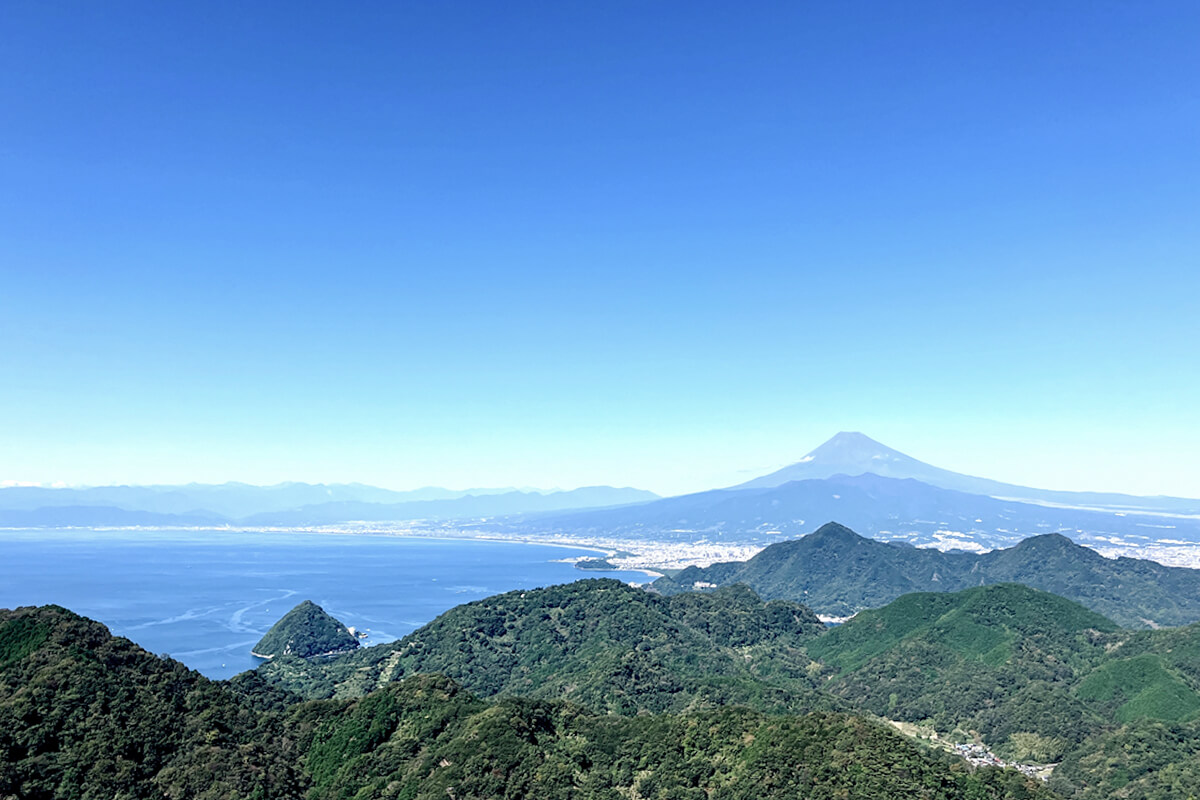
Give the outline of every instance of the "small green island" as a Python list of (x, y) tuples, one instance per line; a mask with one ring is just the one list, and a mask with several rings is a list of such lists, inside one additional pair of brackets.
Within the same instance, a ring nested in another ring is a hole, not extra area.
[(576, 569), (592, 571), (616, 571), (620, 569), (605, 558), (591, 558), (579, 561), (574, 564)]
[(358, 638), (344, 625), (310, 600), (305, 600), (283, 616), (251, 650), (253, 656), (265, 659), (271, 659), (277, 656), (296, 656), (304, 658), (345, 653), (356, 649), (359, 645)]

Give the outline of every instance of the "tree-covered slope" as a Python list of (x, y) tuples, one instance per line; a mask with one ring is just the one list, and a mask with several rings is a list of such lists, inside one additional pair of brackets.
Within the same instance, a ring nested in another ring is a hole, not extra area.
[(1074, 684), (1103, 660), (1115, 624), (1073, 602), (1020, 585), (1000, 584), (950, 594), (926, 593), (907, 595), (881, 609), (863, 612), (810, 645), (807, 652), (835, 672), (828, 688), (857, 706), (885, 716), (911, 721), (930, 719), (939, 730), (975, 731), (1000, 750), (1008, 749), (1014, 734), (1033, 734), (1055, 742), (1043, 742), (1048, 761), (1082, 741), (1106, 720), (1103, 713), (1071, 694)]
[[(510, 698), (483, 702), (443, 676), (418, 675), (355, 699), (286, 704), (250, 675), (231, 685), (209, 681), (172, 660), (152, 656), (94, 623), (54, 607), (0, 612), (0, 797), (40, 800), (110, 798), (339, 798), (472, 798), (706, 800), (753, 798), (856, 800), (1036, 800), (1052, 797), (1041, 785), (1012, 771), (968, 769), (964, 762), (922, 749), (883, 725), (846, 714), (825, 712), (770, 717), (744, 708), (717, 708), (681, 715), (599, 716), (574, 704)], [(752, 624), (721, 628), (713, 635), (760, 642)], [(701, 622), (711, 610), (699, 604), (687, 610)]]
[(321, 701), (297, 708), (294, 717), (307, 729), (305, 761), (313, 777), (312, 800), (389, 797), (429, 800), (448, 798), (536, 798), (540, 800), (645, 798), (659, 800), (783, 800), (897, 800), (1050, 798), (1042, 787), (1012, 770), (967, 770), (965, 763), (922, 749), (882, 725), (835, 712), (773, 717), (738, 708), (713, 709), (686, 715), (597, 716), (571, 704), (511, 698), (489, 703), (479, 701), (443, 677), (414, 676), (352, 701)]
[(970, 581), (975, 564), (982, 583), (1011, 582), (1023, 584), (1072, 599), (1128, 628), (1187, 625), (1200, 620), (1200, 570), (1180, 567), (1168, 567), (1149, 560), (1128, 558), (1110, 559), (1057, 533), (1028, 538), (1012, 548), (998, 550), (975, 556), (965, 579)]
[(174, 662), (151, 655), (124, 639), (112, 637), (103, 626), (55, 606), (0, 611), (0, 798), (54, 799), (298, 797), (307, 783), (300, 773), (298, 752), (282, 728), (278, 716), (258, 712), (251, 700)]
[[(711, 592), (656, 596), (613, 581), (599, 580), (499, 596), (456, 608), (403, 641), (328, 661), (277, 660), (259, 669), (265, 679), (314, 696), (354, 696), (419, 673), (447, 672), (482, 695), (574, 700), (595, 710), (631, 715), (639, 711), (700, 709), (739, 704), (770, 711), (798, 711), (826, 707), (862, 711), (906, 722), (922, 723), (966, 741), (980, 739), (1004, 757), (1031, 763), (1063, 759), (1078, 766), (1070, 791), (1095, 792), (1127, 772), (1143, 775), (1139, 783), (1156, 800), (1173, 798), (1162, 786), (1176, 787), (1192, 773), (1173, 765), (1177, 777), (1162, 785), (1145, 776), (1159, 771), (1149, 753), (1127, 752), (1127, 765), (1109, 776), (1105, 760), (1094, 755), (1110, 738), (1148, 723), (1189, 723), (1200, 709), (1200, 624), (1169, 630), (1128, 630), (1073, 601), (1019, 584), (991, 584), (958, 591), (911, 593), (825, 632), (802, 605), (763, 601), (739, 583)], [(849, 532), (833, 530), (832, 537), (851, 538)]]
[(277, 659), (259, 668), (267, 680), (310, 697), (358, 696), (404, 676), (420, 673), (446, 674), (481, 696), (512, 695), (573, 700), (595, 710), (622, 713), (675, 710), (714, 704), (747, 703), (759, 708), (780, 710), (829, 705), (828, 697), (816, 693), (801, 646), (825, 628), (807, 608), (790, 602), (764, 602), (744, 587), (732, 587), (714, 595), (666, 598), (608, 579), (597, 579), (533, 590), (510, 592), (456, 607), (400, 641), (377, 646), (331, 660)]
[(359, 642), (343, 624), (310, 600), (305, 600), (293, 608), (278, 621), (253, 648), (252, 653), (259, 657), (293, 656), (301, 658), (347, 652), (358, 648)]
[(265, 681), (311, 697), (356, 697), (410, 674), (445, 673), (480, 695), (567, 699), (596, 710), (622, 714), (740, 704), (771, 712), (825, 708), (859, 709), (907, 722), (931, 721), (938, 730), (982, 737), (990, 746), (1011, 757), (1048, 761), (1070, 751), (1098, 731), (1143, 718), (1185, 722), (1200, 710), (1200, 625), (1174, 630), (1129, 632), (1073, 601), (1017, 584), (996, 584), (950, 593), (913, 593), (877, 610), (866, 611), (828, 632), (799, 604), (763, 601), (739, 584), (713, 592), (659, 597), (610, 580), (594, 580), (524, 592), (514, 592), (458, 607), (403, 640), (330, 660), (277, 659), (258, 670)]
[(1067, 659), (1072, 652), (1096, 649), (1093, 633), (1111, 633), (1118, 629), (1114, 622), (1062, 597), (1016, 584), (998, 584), (950, 593), (917, 593), (906, 595), (880, 609), (864, 611), (809, 645), (809, 652), (837, 670), (856, 669), (871, 658), (902, 643), (919, 638), (950, 650), (965, 659), (990, 664), (1002, 663), (1017, 652), (1014, 648), (1019, 639), (1038, 638), (1052, 644), (1055, 652)]
[(828, 523), (809, 535), (767, 547), (748, 561), (716, 564), (706, 568), (692, 567), (654, 582), (653, 589), (668, 594), (744, 582), (765, 599), (788, 599), (802, 602), (820, 614), (843, 616), (883, 605), (907, 593), (956, 591), (974, 586), (1008, 582), (1019, 583), (1075, 600), (1129, 628), (1183, 625), (1200, 620), (1200, 570), (1164, 566), (1154, 562), (1128, 558), (1108, 559), (1055, 533), (1032, 537), (1013, 547), (982, 554), (944, 552), (867, 539), (836, 523)]
[[(922, 749), (861, 713), (931, 725), (943, 734), (982, 741), (1002, 755), (1021, 761), (1063, 761), (1051, 784), (1064, 798), (1170, 800), (1200, 793), (1200, 773), (1195, 769), (1200, 719), (1200, 624), (1172, 630), (1129, 631), (1069, 600), (1016, 584), (987, 585), (953, 593), (913, 593), (828, 631), (797, 603), (763, 602), (744, 585), (665, 598), (604, 579), (509, 594), (458, 607), (399, 643), (320, 660), (280, 657), (227, 683), (210, 681), (172, 661), (150, 655), (94, 623), (55, 607), (0, 612), (0, 798), (469, 797), (605, 798), (898, 797), (994, 798), (1051, 796), (1012, 771), (969, 771), (963, 761)], [(281, 684), (343, 696), (306, 702), (280, 689)], [(451, 671), (461, 682), (429, 674)]]
[(863, 609), (879, 607), (906, 593), (940, 588), (939, 584), (945, 583), (949, 590), (961, 588), (953, 578), (961, 569), (947, 570), (945, 555), (937, 551), (884, 543), (865, 538), (838, 523), (829, 523), (803, 538), (778, 543), (766, 548), (748, 561), (717, 564), (707, 568), (689, 567), (672, 578), (660, 578), (653, 583), (653, 588), (668, 595), (707, 584), (724, 585), (743, 582), (765, 599), (792, 599), (806, 604), (818, 613), (847, 616)]
[(1200, 718), (1200, 625), (1169, 631), (1127, 631), (1073, 601), (1016, 584), (997, 584), (951, 593), (909, 594), (882, 608), (863, 612), (809, 644), (806, 652), (830, 670), (828, 689), (856, 707), (905, 721), (930, 720), (940, 731), (982, 736), (998, 752), (1025, 759), (1051, 761), (1087, 745), (1088, 739), (1124, 724), (1148, 719), (1175, 722)]
[(1126, 632), (1107, 646), (1104, 660), (1094, 671), (1085, 676), (1075, 688), (1076, 696), (1101, 709), (1115, 721), (1124, 723), (1144, 719), (1180, 722), (1200, 719), (1200, 623), (1181, 628), (1153, 631)]
[(1188, 723), (1172, 723), (1153, 720), (1141, 720), (1115, 729), (1101, 732), (1065, 756), (1048, 784), (1064, 797), (1073, 800), (1200, 800), (1200, 721)]

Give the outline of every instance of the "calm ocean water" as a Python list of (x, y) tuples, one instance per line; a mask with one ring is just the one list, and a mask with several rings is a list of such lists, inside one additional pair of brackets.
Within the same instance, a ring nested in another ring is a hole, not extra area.
[[(0, 531), (0, 608), (54, 603), (99, 621), (153, 653), (166, 654), (211, 677), (224, 678), (258, 665), (248, 651), (275, 621), (299, 601), (311, 599), (347, 625), (370, 631), (369, 645), (400, 638), (453, 606), (501, 592), (574, 581), (584, 576), (571, 565), (553, 562), (568, 556), (593, 555), (592, 551), (529, 544), (358, 535), (155, 531)], [(623, 580), (647, 580), (640, 572), (602, 573)]]

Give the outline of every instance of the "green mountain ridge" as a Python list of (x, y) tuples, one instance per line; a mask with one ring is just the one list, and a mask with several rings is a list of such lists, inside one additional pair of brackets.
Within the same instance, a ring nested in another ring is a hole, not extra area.
[(1117, 625), (1066, 599), (1014, 584), (997, 584), (951, 594), (927, 593), (907, 595), (880, 609), (863, 612), (808, 646), (809, 655), (836, 671), (827, 688), (853, 705), (886, 716), (909, 720), (931, 719), (938, 730), (974, 731), (1003, 751), (1014, 734), (1031, 734), (1059, 741), (1049, 761), (1112, 720), (1071, 692), (1081, 678), (1105, 660), (1107, 649), (1120, 641)]
[(1167, 723), (1155, 720), (1142, 720), (1097, 735), (1084, 747), (1067, 754), (1056, 770), (1051, 785), (1064, 796), (1081, 800), (1199, 800), (1200, 793), (1200, 721), (1185, 724)]
[(1028, 538), (1014, 547), (981, 554), (924, 549), (867, 539), (832, 521), (803, 538), (772, 544), (747, 561), (719, 563), (706, 568), (690, 567), (671, 577), (660, 578), (651, 585), (655, 591), (671, 595), (705, 586), (744, 583), (765, 599), (784, 599), (802, 602), (820, 614), (841, 617), (884, 605), (911, 592), (950, 592), (994, 583), (1018, 583), (1073, 599), (1129, 628), (1186, 625), (1200, 620), (1200, 570), (1164, 566), (1154, 562), (1127, 558), (1109, 559), (1056, 533)]
[(483, 697), (514, 695), (579, 702), (597, 711), (624, 713), (675, 711), (732, 703), (749, 704), (764, 710), (794, 710), (831, 706), (831, 698), (819, 693), (801, 646), (824, 631), (824, 625), (805, 607), (784, 601), (764, 602), (745, 586), (730, 587), (715, 594), (661, 597), (610, 579), (593, 579), (541, 589), (510, 592), (456, 607), (399, 641), (363, 649), (349, 656), (311, 661), (294, 658), (278, 658), (259, 669), (269, 681), (309, 697), (356, 697), (404, 676), (421, 673), (445, 674)]
[[(300, 767), (300, 756), (274, 716), (257, 711), (253, 701), (174, 662), (150, 654), (125, 639), (111, 636), (104, 626), (55, 606), (0, 611), (0, 798), (47, 800), (54, 798), (165, 798), (301, 797), (305, 783)], [(259, 699), (275, 694), (269, 687), (259, 686)]]
[[(0, 798), (148, 799), (303, 798), (310, 800), (386, 797), (410, 800), (486, 798), (700, 800), (783, 799), (828, 800), (1039, 800), (1053, 794), (1012, 770), (969, 769), (963, 761), (923, 749), (886, 726), (858, 717), (828, 711), (775, 717), (736, 707), (713, 708), (690, 714), (597, 715), (571, 703), (508, 698), (488, 703), (442, 676), (416, 675), (354, 699), (295, 702), (248, 676), (224, 683), (211, 681), (169, 659), (153, 656), (97, 624), (55, 606), (0, 611)], [(738, 625), (723, 633), (741, 637)]]
[[(311, 798), (395, 796), (417, 798), (658, 798), (662, 800), (748, 800), (752, 798), (856, 799), (945, 798), (1049, 798), (1051, 793), (1016, 772), (991, 769), (967, 771), (960, 762), (923, 750), (880, 724), (845, 715), (819, 712), (796, 716), (767, 716), (744, 709), (726, 707), (684, 715), (594, 716), (573, 705), (510, 698), (487, 705), (441, 677), (415, 676), (378, 690), (360, 699), (312, 705), (326, 717), (316, 728), (308, 761), (315, 777)], [(354, 794), (345, 787), (364, 787)]]
[[(1111, 737), (1146, 722), (1187, 723), (1200, 699), (1200, 624), (1169, 630), (1129, 630), (1071, 600), (1019, 584), (992, 584), (951, 593), (912, 593), (825, 631), (816, 627), (804, 606), (759, 599), (750, 588), (736, 583), (711, 592), (658, 596), (608, 580), (590, 580), (559, 587), (511, 593), (458, 607), (401, 641), (327, 661), (277, 660), (259, 668), (266, 681), (309, 696), (355, 697), (425, 671), (448, 673), (486, 699), (528, 695), (547, 701), (571, 700), (597, 711), (625, 715), (655, 711), (698, 711), (735, 704), (770, 713), (799, 713), (840, 708), (929, 726), (958, 741), (982, 741), (1005, 758), (1038, 762), (1068, 760), (1079, 766), (1054, 779), (1064, 796), (1092, 800), (1106, 799), (1102, 765), (1089, 755)], [(844, 530), (831, 533), (852, 542)]]
[[(882, 608), (863, 612), (808, 645), (805, 652), (831, 671), (826, 689), (857, 708), (891, 718), (922, 722), (962, 740), (980, 737), (1005, 758), (1062, 761), (1069, 766), (1055, 775), (1050, 784), (1065, 796), (1083, 798), (1139, 797), (1172, 798), (1183, 795), (1164, 793), (1149, 764), (1157, 763), (1152, 750), (1137, 750), (1138, 739), (1171, 724), (1200, 753), (1200, 731), (1192, 724), (1200, 719), (1200, 624), (1171, 630), (1127, 631), (1073, 601), (1017, 584), (997, 584), (955, 592), (909, 594)], [(1168, 786), (1191, 780), (1190, 791), (1200, 791), (1200, 771), (1173, 765), (1177, 777)], [(1120, 741), (1126, 766), (1114, 773), (1110, 760), (1097, 755), (1113, 748)], [(1114, 793), (1115, 784), (1134, 773), (1140, 776), (1130, 794)]]
[[(0, 611), (0, 798), (266, 798), (473, 797), (622, 798), (1060, 798), (1064, 800), (1174, 800), (1200, 794), (1200, 624), (1165, 630), (1128, 630), (1074, 601), (1016, 583), (989, 584), (954, 592), (915, 592), (828, 629), (803, 604), (763, 600), (744, 585), (664, 596), (603, 578), (494, 596), (453, 609), (401, 641), (316, 660), (284, 654), (228, 682), (216, 682), (110, 635), (105, 627), (53, 606)], [(943, 741), (981, 742), (1007, 760), (1062, 763), (1045, 786), (1012, 770), (976, 769), (956, 757), (900, 736), (878, 717), (940, 731)], [(854, 539), (835, 529), (830, 538)]]
[(1059, 636), (1090, 632), (1112, 633), (1118, 629), (1115, 623), (1069, 600), (1018, 584), (995, 584), (951, 593), (916, 593), (905, 595), (882, 608), (862, 612), (846, 623), (831, 630), (808, 649), (825, 663), (836, 668), (854, 668), (888, 648), (921, 635), (946, 647), (966, 659), (989, 663), (1005, 660), (1013, 654), (1012, 646), (1018, 636)]

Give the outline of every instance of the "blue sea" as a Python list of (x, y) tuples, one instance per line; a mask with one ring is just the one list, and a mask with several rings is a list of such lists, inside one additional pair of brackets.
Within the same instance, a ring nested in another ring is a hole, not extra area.
[(312, 600), (347, 625), (370, 632), (365, 644), (380, 644), (400, 638), (453, 606), (514, 589), (526, 589), (600, 576), (644, 583), (646, 576), (637, 572), (584, 573), (555, 559), (596, 554), (590, 550), (509, 542), (309, 533), (246, 533), (223, 531), (0, 531), (0, 608), (54, 603), (101, 622), (153, 653), (168, 655), (212, 678), (226, 678), (259, 664), (248, 652), (275, 621), (303, 599)]

